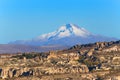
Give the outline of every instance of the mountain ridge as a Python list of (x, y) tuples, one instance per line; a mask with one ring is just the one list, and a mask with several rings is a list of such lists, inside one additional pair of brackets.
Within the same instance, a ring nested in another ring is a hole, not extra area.
[(60, 27), (60, 28), (55, 31), (54, 31), (50, 33), (44, 34), (30, 40), (19, 40), (8, 43), (11, 44), (21, 44), (25, 45), (23, 44), (27, 45), (40, 46), (56, 45), (67, 46), (72, 46), (78, 44), (84, 44), (97, 42), (102, 41), (112, 41), (117, 40), (117, 39), (109, 37), (102, 36), (100, 35), (96, 35), (91, 33), (85, 29), (83, 28), (81, 28), (74, 24), (67, 24)]
[(60, 28), (53, 32), (46, 34), (41, 35), (37, 38), (39, 39), (40, 37), (40, 39), (44, 38), (42, 39), (47, 38), (48, 39), (52, 37), (56, 37), (57, 35), (57, 38), (62, 38), (74, 35), (75, 36), (86, 37), (84, 36), (90, 35), (90, 32), (89, 32), (83, 28), (81, 28), (77, 26), (74, 24), (67, 24), (65, 25), (60, 27)]

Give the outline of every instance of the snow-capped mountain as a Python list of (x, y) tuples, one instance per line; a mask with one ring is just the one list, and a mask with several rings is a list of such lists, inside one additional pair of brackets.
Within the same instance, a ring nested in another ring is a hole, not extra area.
[(41, 46), (55, 45), (59, 46), (57, 45), (66, 46), (72, 46), (78, 44), (84, 44), (96, 42), (101, 41), (111, 41), (116, 40), (116, 39), (103, 36), (97, 35), (95, 35), (86, 30), (86, 29), (78, 27), (77, 25), (71, 24), (67, 24), (63, 26), (62, 26), (57, 30), (53, 32), (46, 34), (41, 35), (36, 38), (34, 38), (30, 40), (21, 40), (9, 43), (12, 44), (24, 44), (28, 45)]
[(46, 34), (44, 34), (38, 37), (38, 39), (49, 39), (53, 38), (58, 39), (66, 37), (75, 36), (84, 37), (86, 37), (92, 34), (83, 28), (80, 28), (77, 26), (73, 24), (67, 24), (63, 26), (62, 26), (57, 30), (53, 32)]

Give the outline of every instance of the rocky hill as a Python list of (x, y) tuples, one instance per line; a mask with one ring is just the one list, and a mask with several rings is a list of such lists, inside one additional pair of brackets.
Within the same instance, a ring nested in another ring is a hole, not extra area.
[(63, 50), (46, 52), (42, 53), (31, 52), (27, 53), (11, 54), (12, 55), (6, 54), (1, 54), (0, 57), (0, 76), (1, 80), (27, 80), (25, 79), (32, 80), (119, 80), (120, 76), (120, 41), (114, 41), (112, 42), (98, 42), (90, 44), (81, 45), (77, 45), (72, 47), (68, 49)]

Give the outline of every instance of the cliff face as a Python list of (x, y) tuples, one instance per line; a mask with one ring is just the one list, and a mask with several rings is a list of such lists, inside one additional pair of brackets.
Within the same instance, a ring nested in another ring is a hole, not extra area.
[(51, 67), (47, 68), (47, 66), (45, 69), (40, 67), (28, 68), (29, 67), (23, 68), (14, 68), (6, 67), (8, 68), (4, 67), (6, 68), (1, 68), (0, 71), (0, 76), (2, 79), (9, 78), (17, 77), (26, 76), (36, 76), (47, 75), (54, 74), (52, 75), (57, 74), (72, 73), (84, 73), (89, 71), (87, 67), (88, 66), (82, 65), (80, 66), (73, 66), (69, 68), (57, 67)]
[[(22, 76), (36, 76), (47, 75), (62, 74), (78, 73), (85, 73), (89, 72), (88, 67), (85, 65), (78, 62), (77, 59), (79, 59), (78, 56), (80, 54), (75, 53), (75, 54), (72, 53), (68, 55), (68, 54), (63, 57), (62, 55), (57, 55), (54, 53), (49, 53), (51, 54), (46, 57), (46, 58), (43, 57), (39, 58), (41, 57), (36, 57), (32, 59), (26, 59), (25, 57), (22, 59), (17, 60), (17, 58), (3, 59), (3, 67), (1, 64), (0, 73), (0, 77), (4, 79), (5, 78), (21, 77)], [(73, 57), (75, 58), (72, 58)]]

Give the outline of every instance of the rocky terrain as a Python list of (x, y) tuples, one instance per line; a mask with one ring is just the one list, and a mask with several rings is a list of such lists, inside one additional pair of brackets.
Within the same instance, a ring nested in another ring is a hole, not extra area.
[(8, 54), (1, 54), (0, 57), (0, 80), (120, 80), (120, 41), (114, 41), (110, 42), (98, 42), (90, 44), (81, 45), (77, 45), (72, 47), (68, 49), (56, 51), (52, 51), (44, 53), (32, 52), (26, 53)]

